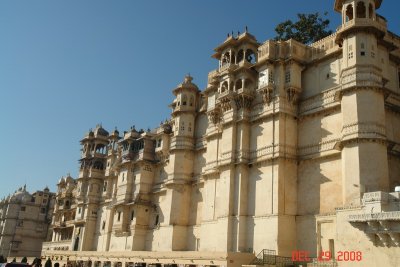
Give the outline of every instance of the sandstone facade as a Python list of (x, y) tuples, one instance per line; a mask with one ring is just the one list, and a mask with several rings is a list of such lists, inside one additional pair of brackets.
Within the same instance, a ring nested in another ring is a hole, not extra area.
[[(399, 81), (400, 37), (387, 30), (387, 21), (375, 12), (381, 5), (381, 0), (335, 0), (335, 8), (342, 16), (342, 23), (335, 33), (311, 45), (305, 45), (292, 40), (259, 42), (247, 31), (237, 36), (230, 36), (216, 48), (213, 57), (219, 61), (219, 68), (209, 73), (207, 89), (200, 91), (189, 75), (173, 90), (172, 117), (157, 128), (146, 132), (133, 128), (121, 134), (116, 130), (110, 133), (99, 125), (81, 140), (82, 153), (79, 177), (63, 179), (58, 184), (57, 203), (53, 220), (53, 240), (44, 246), (43, 254), (72, 259), (128, 263), (222, 265), (233, 266), (252, 263), (250, 259), (265, 249), (289, 258), (294, 251), (307, 251), (312, 258), (329, 252), (337, 258), (340, 251), (361, 251), (363, 266), (390, 265), (400, 262), (399, 231), (400, 210), (398, 193), (389, 194), (400, 182), (400, 86)], [(156, 258), (170, 251), (168, 260)], [(350, 261), (342, 261), (339, 265), (346, 265)]]

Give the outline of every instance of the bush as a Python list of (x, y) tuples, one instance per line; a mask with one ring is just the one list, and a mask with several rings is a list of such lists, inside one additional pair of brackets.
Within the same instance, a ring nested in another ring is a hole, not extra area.
[(25, 257), (23, 257), (21, 261), (21, 263), (27, 263), (27, 258)]
[(16, 258), (14, 257), (12, 261), (12, 262), (16, 262)]
[(6, 259), (2, 256), (4, 255), (0, 255), (0, 263), (5, 263), (6, 261)]

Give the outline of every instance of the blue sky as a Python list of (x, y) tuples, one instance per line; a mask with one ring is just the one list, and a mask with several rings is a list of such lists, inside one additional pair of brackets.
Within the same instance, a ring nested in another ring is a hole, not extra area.
[[(120, 132), (135, 124), (137, 128), (157, 127), (160, 121), (170, 116), (169, 104), (172, 100), (171, 90), (181, 81), (186, 73), (190, 73), (199, 87), (204, 90), (208, 72), (217, 67), (217, 61), (211, 57), (214, 48), (224, 40), (228, 32), (243, 31), (246, 25), (260, 43), (273, 37), (275, 25), (287, 19), (295, 19), (297, 13), (328, 12), (332, 28), (337, 28), (341, 16), (333, 11), (333, 0), (308, 0), (254, 1), (176, 0), (166, 1), (162, 0), (112, 1), (101, 0), (35, 1), (8, 0), (0, 2), (0, 152), (0, 197), (5, 196), (26, 183), (29, 191), (42, 189), (47, 185), (54, 191), (59, 178), (69, 173), (76, 178), (80, 153), (79, 141), (88, 130), (100, 122), (108, 131), (117, 126)], [(399, 34), (400, 17), (396, 13), (399, 7), (398, 0), (385, 0), (378, 12), (387, 18), (390, 30)]]

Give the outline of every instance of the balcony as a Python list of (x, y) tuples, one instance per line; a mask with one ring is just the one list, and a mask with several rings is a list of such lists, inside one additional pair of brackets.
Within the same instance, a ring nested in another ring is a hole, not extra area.
[(273, 41), (268, 41), (258, 47), (258, 62), (261, 62), (270, 59), (272, 59), (273, 51), (274, 53)]
[(218, 82), (218, 70), (214, 70), (210, 72), (209, 71), (208, 78), (208, 84), (213, 85), (214, 85), (218, 84), (219, 80)]
[(148, 151), (144, 149), (142, 149), (138, 151), (131, 151), (127, 150), (122, 152), (122, 158), (124, 162), (132, 161), (149, 160), (153, 160), (154, 158), (154, 152), (152, 151)]
[(225, 64), (220, 66), (219, 71), (219, 73), (221, 73), (225, 71), (231, 71), (235, 70), (238, 66), (237, 64), (231, 63), (227, 63)]
[(363, 211), (347, 215), (347, 221), (355, 227), (363, 231), (372, 242), (379, 242), (385, 246), (400, 246), (400, 233), (399, 229), (400, 225), (400, 212), (398, 204), (400, 197), (400, 192), (389, 193), (379, 191), (375, 192), (364, 193), (362, 201), (364, 209)]

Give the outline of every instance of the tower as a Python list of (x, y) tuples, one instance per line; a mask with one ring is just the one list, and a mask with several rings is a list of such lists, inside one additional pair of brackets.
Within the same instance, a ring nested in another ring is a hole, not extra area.
[(95, 129), (90, 131), (81, 141), (82, 149), (82, 153), (80, 161), (81, 164), (77, 184), (78, 189), (77, 204), (76, 225), (74, 235), (74, 250), (92, 250), (93, 240), (97, 218), (97, 212), (103, 185), (105, 172), (107, 152), (108, 138), (109, 134), (101, 125), (97, 125)]
[(171, 213), (164, 218), (164, 224), (169, 225), (168, 229), (171, 231), (170, 235), (172, 239), (166, 241), (173, 250), (182, 250), (186, 249), (187, 226), (189, 218), (191, 183), (193, 177), (194, 143), (195, 122), (197, 111), (199, 92), (198, 87), (192, 82), (193, 78), (188, 74), (184, 79), (183, 83), (179, 84), (173, 91), (175, 98), (171, 105), (172, 109), (172, 118), (174, 126), (173, 135), (171, 138), (170, 148), (169, 165), (166, 171), (168, 175), (166, 185), (167, 189), (168, 208)]
[(385, 85), (388, 80), (382, 68), (384, 60), (389, 60), (390, 45), (384, 39), (386, 31), (386, 23), (385, 19), (376, 14), (375, 10), (379, 8), (382, 2), (381, 0), (335, 0), (335, 10), (342, 14), (342, 24), (338, 30), (336, 41), (342, 48), (343, 54), (340, 80), (341, 86), (341, 104), (343, 124), (342, 129), (342, 155), (343, 199), (344, 204), (359, 204), (363, 193), (374, 191), (389, 191), (388, 165), (385, 122)]

